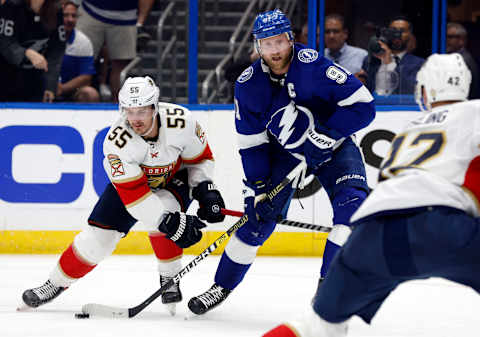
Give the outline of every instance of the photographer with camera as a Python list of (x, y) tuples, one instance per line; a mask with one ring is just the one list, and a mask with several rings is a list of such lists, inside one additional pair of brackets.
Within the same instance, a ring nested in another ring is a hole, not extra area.
[(425, 60), (407, 52), (408, 43), (412, 37), (412, 24), (405, 16), (398, 16), (390, 21), (389, 27), (380, 28), (375, 36), (370, 39), (368, 47), (369, 54), (364, 60), (362, 67), (367, 74), (366, 86), (372, 93), (374, 92), (379, 95), (402, 94), (413, 94), (414, 92), (416, 74)]

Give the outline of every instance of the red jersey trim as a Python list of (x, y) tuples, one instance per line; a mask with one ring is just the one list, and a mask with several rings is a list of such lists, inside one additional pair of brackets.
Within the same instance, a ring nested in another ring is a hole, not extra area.
[(135, 205), (146, 198), (152, 193), (148, 185), (148, 180), (146, 175), (142, 174), (138, 179), (132, 181), (120, 183), (118, 182), (113, 182), (119, 196), (123, 203), (127, 208)]
[(476, 199), (477, 206), (480, 199), (480, 157), (475, 157), (471, 162), (466, 172), (464, 181), (463, 186), (471, 192)]
[(182, 157), (183, 162), (186, 164), (196, 164), (201, 162), (205, 160), (213, 160), (213, 155), (210, 148), (208, 142), (205, 148), (201, 154), (193, 158), (186, 158)]

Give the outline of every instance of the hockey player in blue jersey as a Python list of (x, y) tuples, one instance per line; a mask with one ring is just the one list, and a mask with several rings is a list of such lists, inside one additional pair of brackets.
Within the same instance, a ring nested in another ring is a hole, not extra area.
[[(388, 155), (381, 164), (379, 183), (351, 218), (351, 223), (355, 228), (347, 243), (341, 248), (332, 264), (328, 274), (301, 318), (284, 323), (267, 332), (263, 337), (343, 337), (347, 335), (349, 319), (355, 314), (369, 324), (385, 301), (398, 286), (408, 281), (439, 277), (470, 287), (480, 295), (480, 164), (480, 100), (467, 101), (471, 80), (471, 73), (460, 53), (443, 55), (434, 54), (429, 57), (417, 74), (416, 94), (417, 102), (427, 114), (421, 114), (394, 138)], [(438, 306), (452, 309), (450, 303), (439, 297)], [(417, 303), (412, 303), (407, 310), (414, 310)], [(428, 336), (422, 323), (421, 327), (422, 335)], [(460, 331), (454, 336), (463, 336)]]
[(306, 174), (315, 174), (329, 196), (333, 210), (333, 227), (326, 244), (320, 278), (325, 276), (331, 260), (350, 234), (348, 219), (366, 197), (368, 192), (364, 163), (353, 134), (368, 125), (375, 117), (374, 100), (370, 93), (351, 73), (319, 55), (317, 51), (294, 43), (290, 22), (279, 9), (259, 14), (254, 23), (253, 33), (255, 46), (261, 58), (243, 72), (236, 81), (235, 96), (236, 129), (238, 134), (240, 152), (245, 178), (245, 212), (248, 216), (248, 222), (237, 231), (226, 247), (216, 272), (214, 285), (204, 293), (191, 299), (188, 305), (191, 311), (197, 314), (203, 314), (223, 302), (233, 289), (241, 282), (255, 257), (258, 249), (273, 232), (278, 219), (285, 216), (295, 187), (302, 187), (302, 179), (284, 189), (272, 202), (264, 200), (265, 193), (282, 180), (286, 174), (303, 159), (309, 165)]

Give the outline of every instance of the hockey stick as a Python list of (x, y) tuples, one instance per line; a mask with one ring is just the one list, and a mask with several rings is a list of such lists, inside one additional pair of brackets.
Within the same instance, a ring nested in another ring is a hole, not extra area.
[[(248, 221), (248, 215), (244, 215), (200, 254), (197, 256), (170, 280), (159, 289), (138, 305), (130, 308), (123, 308), (93, 303), (90, 303), (83, 306), (81, 314), (76, 314), (75, 317), (80, 318), (87, 318), (93, 315), (115, 318), (131, 318), (135, 316), (139, 313), (168, 289), (176, 283), (178, 283), (183, 276), (214, 251), (219, 245), (232, 236), (234, 232)], [(297, 177), (304, 168), (305, 163), (301, 162), (271, 191), (267, 193), (267, 197), (271, 200), (277, 195), (290, 183)]]
[[(312, 224), (295, 221), (284, 219), (279, 221), (276, 223), (288, 226), (301, 228), (308, 229), (320, 232), (324, 232), (326, 233), (330, 232), (332, 228), (331, 227)], [(243, 212), (232, 210), (222, 208), (221, 211), (222, 214), (232, 216), (239, 217), (243, 216)]]

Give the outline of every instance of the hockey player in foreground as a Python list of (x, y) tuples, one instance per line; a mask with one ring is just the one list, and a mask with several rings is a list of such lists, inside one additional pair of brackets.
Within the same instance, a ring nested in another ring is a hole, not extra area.
[(417, 101), (421, 106), (426, 105), (428, 114), (413, 122), (393, 140), (390, 154), (382, 163), (378, 185), (352, 217), (352, 224), (355, 228), (346, 244), (339, 252), (333, 262), (326, 278), (318, 289), (306, 316), (302, 321), (282, 324), (263, 336), (270, 337), (330, 337), (346, 335), (348, 319), (356, 314), (369, 324), (383, 302), (398, 285), (408, 280), (440, 277), (469, 286), (480, 293), (480, 225), (479, 221), (480, 175), (480, 101), (466, 101), (471, 80), (471, 74), (460, 54), (439, 55), (435, 54), (429, 57), (417, 75)]
[[(75, 237), (74, 241), (61, 256), (58, 263), (51, 272), (46, 283), (39, 287), (26, 290), (22, 297), (27, 307), (35, 308), (51, 301), (94, 268), (101, 261), (112, 253), (120, 239), (125, 236), (138, 220), (149, 228), (149, 239), (157, 259), (161, 285), (166, 283), (181, 270), (182, 249), (197, 243), (203, 237), (200, 229), (206, 226), (199, 218), (211, 222), (219, 222), (225, 220), (219, 209), (225, 207), (223, 199), (212, 183), (214, 164), (213, 157), (204, 132), (199, 124), (188, 110), (178, 105), (158, 102), (160, 91), (150, 77), (135, 77), (126, 80), (119, 94), (120, 117), (111, 127), (104, 141), (104, 166), (110, 181), (94, 208), (88, 220), (89, 226)], [(178, 283), (162, 294), (162, 302), (169, 305), (169, 310), (174, 313), (176, 303), (183, 299)], [(192, 201), (192, 195), (199, 203), (198, 217), (184, 214)]]
[(306, 160), (308, 171), (318, 177), (329, 196), (334, 213), (333, 222), (334, 226), (327, 240), (321, 272), (322, 278), (326, 274), (329, 263), (338, 249), (346, 240), (350, 232), (347, 221), (367, 195), (368, 189), (363, 159), (352, 134), (368, 125), (375, 116), (373, 98), (368, 91), (351, 73), (321, 56), (316, 51), (294, 43), (289, 20), (279, 9), (259, 14), (254, 23), (253, 34), (256, 48), (261, 58), (242, 73), (236, 81), (235, 90), (236, 125), (240, 151), (245, 177), (245, 212), (248, 216), (248, 222), (237, 231), (226, 247), (216, 272), (214, 284), (208, 291), (191, 299), (188, 304), (191, 311), (201, 315), (221, 303), (241, 281), (254, 260), (257, 250), (273, 232), (278, 218), (285, 216), (293, 193), (292, 184), (286, 187), (272, 202), (260, 201), (300, 160)]

